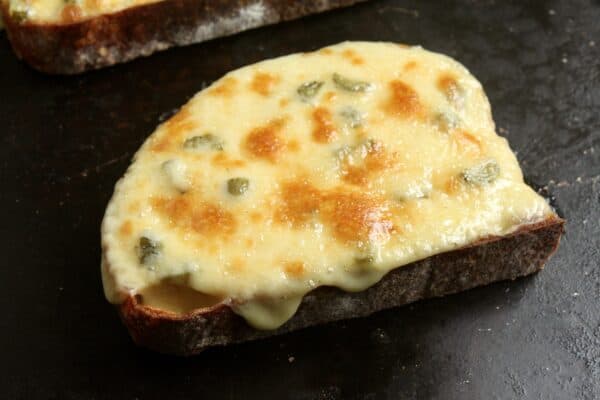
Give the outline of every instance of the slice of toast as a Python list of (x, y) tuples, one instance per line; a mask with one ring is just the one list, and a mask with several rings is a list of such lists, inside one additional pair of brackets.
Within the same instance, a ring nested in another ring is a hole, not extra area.
[(200, 42), (261, 26), (294, 19), (311, 14), (354, 4), (364, 0), (335, 0), (313, 1), (265, 0), (127, 0), (116, 1), (88, 0), (44, 0), (32, 2), (24, 0), (1, 0), (0, 9), (9, 38), (16, 55), (36, 69), (50, 74), (73, 74), (124, 62), (175, 46), (181, 46)]
[(334, 320), (364, 316), (375, 311), (539, 271), (558, 245), (564, 222), (524, 181), (516, 159), (505, 139), (496, 135), (489, 105), (480, 83), (461, 65), (447, 57), (420, 49), (388, 43), (347, 42), (310, 53), (298, 54), (254, 64), (232, 72), (196, 96), (148, 138), (117, 185), (102, 224), (103, 281), (107, 298), (115, 304), (136, 343), (162, 352), (192, 355), (207, 347), (260, 338)]

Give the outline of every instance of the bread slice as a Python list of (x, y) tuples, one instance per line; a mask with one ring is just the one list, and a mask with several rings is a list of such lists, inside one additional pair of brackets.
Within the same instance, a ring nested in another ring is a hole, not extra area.
[(294, 19), (307, 15), (353, 4), (363, 0), (288, 1), (282, 0), (127, 0), (108, 2), (97, 0), (58, 1), (42, 0), (33, 3), (22, 0), (1, 0), (0, 8), (10, 42), (17, 56), (39, 71), (54, 74), (73, 74), (124, 62), (175, 46), (181, 46), (200, 42), (261, 26)]
[(505, 139), (496, 135), (488, 102), (480, 83), (453, 59), (421, 49), (388, 43), (347, 42), (310, 53), (292, 55), (251, 65), (230, 73), (199, 94), (153, 133), (139, 150), (124, 177), (118, 182), (102, 223), (103, 281), (107, 297), (116, 307), (137, 344), (173, 354), (193, 354), (205, 348), (264, 337), (330, 321), (363, 316), (382, 309), (536, 272), (557, 247), (564, 223), (543, 199), (524, 183), (520, 168)]

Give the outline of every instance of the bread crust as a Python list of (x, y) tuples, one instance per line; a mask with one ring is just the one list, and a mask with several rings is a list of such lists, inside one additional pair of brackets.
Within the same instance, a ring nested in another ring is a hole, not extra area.
[(142, 305), (136, 296), (130, 296), (121, 304), (117, 306), (119, 314), (136, 344), (159, 352), (186, 356), (196, 354), (209, 347), (241, 342), (277, 335), (307, 327), (333, 321), (366, 316), (380, 310), (404, 305), (418, 300), (450, 294), (498, 281), (512, 279), (531, 274), (542, 269), (546, 261), (556, 250), (563, 232), (564, 220), (558, 217), (552, 217), (543, 221), (522, 226), (515, 232), (507, 236), (487, 238), (465, 247), (430, 257), (392, 270), (376, 284), (362, 292), (351, 293), (332, 287), (319, 287), (306, 295), (295, 315), (277, 330), (258, 330), (251, 327), (225, 303), (218, 304), (210, 308), (199, 309), (185, 315), (180, 315)]
[(291, 0), (165, 0), (133, 7), (117, 12), (98, 16), (72, 23), (18, 23), (9, 17), (8, 5), (3, 3), (1, 7), (8, 36), (17, 56), (39, 71), (52, 74), (74, 74), (127, 61), (172, 47), (191, 44), (265, 25), (298, 18), (310, 14), (354, 4), (365, 0), (324, 0), (307, 2)]

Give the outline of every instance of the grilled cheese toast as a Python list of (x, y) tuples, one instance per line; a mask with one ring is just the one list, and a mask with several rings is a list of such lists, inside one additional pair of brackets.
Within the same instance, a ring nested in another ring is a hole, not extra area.
[(199, 309), (224, 304), (258, 330), (277, 329), (293, 316), (305, 295), (323, 285), (351, 292), (363, 291), (380, 281), (386, 274), (405, 265), (495, 237), (508, 236), (524, 226), (557, 217), (544, 199), (525, 184), (517, 161), (506, 140), (496, 134), (488, 101), (479, 82), (461, 65), (450, 58), (421, 48), (388, 43), (346, 42), (309, 53), (296, 54), (254, 64), (231, 72), (198, 94), (152, 134), (137, 153), (125, 176), (118, 182), (102, 223), (103, 279), (107, 299), (116, 305), (135, 295), (146, 306), (181, 316)]

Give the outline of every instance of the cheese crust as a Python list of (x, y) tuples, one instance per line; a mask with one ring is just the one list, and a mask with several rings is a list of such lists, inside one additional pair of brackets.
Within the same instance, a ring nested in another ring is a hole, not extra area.
[(256, 328), (275, 329), (293, 315), (305, 294), (319, 286), (333, 286), (348, 291), (362, 291), (379, 281), (390, 270), (431, 256), (456, 249), (487, 237), (508, 235), (520, 227), (555, 215), (546, 202), (524, 183), (519, 166), (505, 139), (496, 135), (489, 104), (480, 83), (461, 65), (450, 58), (415, 47), (388, 43), (346, 42), (310, 53), (296, 54), (251, 65), (230, 73), (197, 95), (146, 140), (123, 178), (118, 182), (102, 223), (103, 281), (108, 300), (117, 304), (128, 296), (139, 294), (146, 305), (181, 313), (223, 301)]

